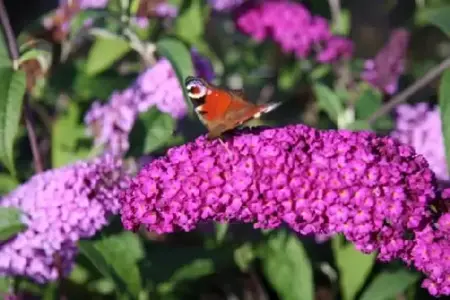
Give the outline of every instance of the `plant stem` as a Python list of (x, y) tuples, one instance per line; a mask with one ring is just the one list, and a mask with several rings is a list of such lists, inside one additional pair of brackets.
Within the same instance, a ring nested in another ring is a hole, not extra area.
[[(19, 57), (19, 50), (16, 39), (13, 32), (6, 9), (3, 0), (0, 0), (0, 22), (10, 57), (13, 63), (13, 67), (16, 71), (19, 67), (18, 65)], [(36, 172), (43, 172), (43, 166), (41, 158), (39, 151), (35, 129), (31, 115), (29, 104), (29, 96), (27, 92), (24, 97), (24, 116), (25, 122), (27, 129), (31, 147), (35, 169)]]
[(450, 68), (450, 57), (448, 57), (439, 64), (430, 70), (422, 77), (415, 81), (414, 83), (397, 95), (391, 98), (390, 101), (385, 104), (371, 115), (367, 120), (369, 124), (373, 124), (377, 119), (384, 115), (388, 113), (396, 106), (406, 101), (410, 97), (423, 88), (436, 78), (448, 68)]

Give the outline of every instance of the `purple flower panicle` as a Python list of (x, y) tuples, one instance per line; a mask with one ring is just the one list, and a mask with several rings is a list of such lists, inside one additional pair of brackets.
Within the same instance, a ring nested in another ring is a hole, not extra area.
[[(85, 122), (88, 127), (88, 133), (95, 138), (95, 144), (98, 146), (104, 146), (106, 151), (115, 155), (124, 155), (129, 148), (128, 136), (131, 131), (136, 118), (138, 114), (146, 111), (155, 106), (161, 111), (169, 114), (174, 118), (179, 119), (185, 116), (187, 112), (187, 106), (184, 99), (183, 92), (175, 72), (168, 60), (164, 59), (160, 59), (157, 63), (150, 68), (146, 70), (140, 75), (132, 86), (121, 92), (115, 92), (107, 103), (102, 105), (99, 101), (94, 102), (91, 108), (85, 116)], [(204, 79), (211, 80), (214, 74), (211, 66), (204, 57), (193, 51), (192, 56), (199, 75), (208, 76)]]
[[(150, 230), (160, 233), (171, 232), (177, 229), (191, 230), (201, 221), (213, 220), (221, 222), (236, 220), (254, 223), (256, 228), (274, 228), (285, 222), (298, 232), (305, 234), (315, 233), (320, 234), (343, 233), (362, 251), (369, 252), (380, 249), (380, 258), (388, 260), (410, 244), (402, 238), (406, 231), (418, 228), (422, 220), (428, 216), (425, 206), (434, 196), (433, 174), (422, 156), (417, 156), (411, 147), (403, 145), (388, 137), (380, 138), (370, 133), (353, 133), (349, 131), (321, 131), (299, 125), (238, 135), (225, 143), (233, 155), (229, 156), (219, 141), (207, 142), (203, 136), (192, 143), (170, 149), (167, 156), (155, 160), (142, 169), (129, 188), (121, 197), (122, 205), (122, 219), (126, 229), (135, 229), (142, 223)], [(401, 248), (394, 245), (402, 242)]]
[(293, 53), (300, 58), (306, 58), (315, 50), (317, 60), (322, 63), (331, 62), (342, 57), (346, 58), (351, 57), (353, 50), (352, 42), (343, 37), (333, 36), (329, 28), (327, 20), (318, 16), (312, 16), (310, 12), (302, 5), (298, 3), (286, 1), (266, 1), (257, 6), (249, 9), (239, 15), (236, 22), (239, 29), (250, 36), (257, 41), (262, 41), (270, 37), (277, 42), (285, 53)]
[[(88, 162), (80, 162), (64, 167), (47, 171), (36, 175), (0, 200), (0, 205), (4, 207), (17, 207), (23, 212), (23, 220), (28, 228), (11, 239), (0, 244), (0, 275), (17, 275), (26, 276), (41, 283), (57, 279), (59, 275), (57, 270), (62, 267), (63, 275), (69, 274), (77, 251), (76, 244), (78, 240), (91, 237), (105, 225), (109, 216), (118, 212), (120, 205), (118, 198), (119, 191), (127, 182), (127, 178), (122, 171), (121, 161), (114, 159), (110, 156), (104, 156)], [(56, 262), (56, 255), (61, 260), (60, 266)]]
[(443, 135), (439, 107), (431, 108), (428, 103), (420, 103), (415, 105), (403, 104), (398, 106), (396, 110), (397, 115), (395, 129), (390, 135), (400, 140), (401, 142), (412, 146), (418, 154), (422, 154), (427, 160), (431, 169), (435, 174), (437, 179), (444, 183), (450, 181), (450, 174), (447, 168)]
[(384, 46), (374, 59), (370, 59), (365, 62), (364, 70), (361, 75), (362, 79), (366, 81), (373, 86), (381, 90), (387, 94), (394, 94), (398, 88), (398, 80), (400, 76), (404, 71), (405, 68), (407, 48), (410, 36), (409, 32), (405, 29), (400, 28), (393, 31), (390, 36), (388, 43)]
[(292, 125), (283, 128), (260, 130), (244, 130), (225, 141), (228, 152), (219, 141), (208, 141), (204, 136), (191, 143), (170, 149), (166, 156), (154, 159), (140, 171), (120, 197), (122, 222), (127, 230), (135, 230), (142, 225), (155, 233), (168, 233), (178, 230), (190, 231), (201, 223), (209, 221), (253, 223), (255, 228), (272, 229), (285, 223), (302, 235), (313, 234), (326, 236), (341, 233), (361, 251), (367, 253), (378, 251), (378, 258), (384, 262), (399, 258), (422, 271), (428, 277), (422, 284), (434, 295), (450, 295), (450, 213), (433, 214), (430, 207), (450, 200), (450, 188), (439, 195), (432, 172), (423, 156), (416, 154), (413, 148), (389, 137), (379, 137), (369, 132), (352, 132), (344, 130), (321, 131), (302, 125)]

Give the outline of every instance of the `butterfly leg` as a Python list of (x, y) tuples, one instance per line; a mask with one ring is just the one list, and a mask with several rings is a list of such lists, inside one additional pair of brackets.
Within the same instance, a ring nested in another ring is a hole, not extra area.
[(218, 139), (221, 144), (223, 145), (229, 156), (231, 158), (233, 157), (232, 153), (229, 149), (228, 147), (222, 139), (220, 136)]

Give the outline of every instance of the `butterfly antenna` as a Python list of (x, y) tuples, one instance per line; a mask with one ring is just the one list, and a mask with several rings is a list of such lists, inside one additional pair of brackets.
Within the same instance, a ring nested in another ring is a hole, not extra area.
[(283, 102), (273, 102), (275, 103), (271, 103), (263, 105), (264, 107), (263, 112), (266, 113), (270, 112), (270, 111), (274, 110), (279, 107), (282, 103)]

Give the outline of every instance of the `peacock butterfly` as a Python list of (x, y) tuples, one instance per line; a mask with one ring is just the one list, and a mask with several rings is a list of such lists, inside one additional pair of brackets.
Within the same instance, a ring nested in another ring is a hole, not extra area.
[(258, 105), (245, 100), (244, 95), (242, 90), (227, 90), (219, 88), (198, 77), (188, 76), (185, 80), (185, 85), (188, 95), (194, 106), (197, 114), (200, 120), (208, 129), (208, 138), (213, 139), (222, 136), (222, 134), (233, 129), (254, 118), (259, 118), (262, 114), (270, 112), (279, 106), (281, 102), (270, 103)]

